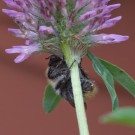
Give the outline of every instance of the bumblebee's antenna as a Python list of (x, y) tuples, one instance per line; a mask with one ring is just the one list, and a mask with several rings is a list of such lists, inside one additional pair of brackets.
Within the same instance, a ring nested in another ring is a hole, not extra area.
[(50, 59), (51, 56), (48, 57), (44, 59), (47, 59), (45, 60)]

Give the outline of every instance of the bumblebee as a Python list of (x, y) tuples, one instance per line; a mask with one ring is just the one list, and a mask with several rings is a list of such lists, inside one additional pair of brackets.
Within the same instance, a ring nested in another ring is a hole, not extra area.
[[(52, 55), (48, 58), (50, 59), (48, 65), (47, 71), (46, 72), (48, 80), (48, 81), (54, 89), (56, 93), (57, 94), (64, 98), (67, 101), (74, 107), (74, 99), (72, 89), (71, 78), (70, 73), (70, 69), (67, 65), (63, 57), (59, 57), (55, 55)], [(87, 75), (82, 68), (80, 62), (79, 67), (79, 71), (81, 84), (83, 96), (84, 98), (84, 102), (85, 108), (87, 108), (86, 104), (86, 100), (94, 95), (95, 95), (96, 91), (96, 86), (94, 82), (95, 81), (90, 80)]]

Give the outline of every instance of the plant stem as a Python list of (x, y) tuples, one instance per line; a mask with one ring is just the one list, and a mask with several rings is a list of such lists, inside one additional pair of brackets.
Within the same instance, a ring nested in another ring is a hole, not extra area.
[(69, 46), (65, 43), (67, 42), (62, 42), (60, 45), (61, 48), (64, 54), (65, 59), (68, 66), (69, 67), (70, 67), (73, 61), (71, 54), (71, 52)]
[(87, 121), (84, 105), (84, 101), (83, 98), (81, 85), (79, 71), (78, 62), (75, 60), (74, 59), (71, 53), (70, 47), (65, 43), (63, 41), (62, 44), (60, 46), (63, 52), (66, 62), (68, 66), (69, 68), (70, 66), (71, 76), (71, 80), (73, 92), (75, 106), (77, 118), (80, 134), (81, 135), (89, 135), (89, 133)]
[(76, 62), (74, 62), (73, 66), (71, 68), (71, 79), (73, 91), (75, 105), (77, 117), (78, 123), (80, 134), (81, 135), (89, 135), (89, 133), (87, 121), (85, 110), (84, 105), (83, 97), (82, 92), (80, 79), (79, 72), (78, 63)]

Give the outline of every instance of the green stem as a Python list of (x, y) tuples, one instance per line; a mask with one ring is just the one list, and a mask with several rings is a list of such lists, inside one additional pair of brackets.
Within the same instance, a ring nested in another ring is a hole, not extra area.
[(79, 72), (78, 63), (76, 62), (74, 62), (73, 66), (71, 68), (71, 79), (73, 91), (75, 105), (76, 111), (78, 122), (79, 129), (80, 133), (80, 135), (89, 135), (89, 133), (87, 121), (85, 110), (84, 105), (83, 97), (82, 92), (80, 79)]
[(71, 80), (73, 92), (75, 105), (76, 112), (78, 123), (80, 134), (81, 135), (89, 135), (89, 133), (87, 121), (85, 110), (83, 97), (82, 93), (81, 82), (80, 83), (79, 69), (77, 61), (75, 61), (72, 57), (72, 56), (69, 46), (66, 44), (63, 43), (59, 46), (61, 46), (63, 52), (67, 63), (69, 67), (72, 65), (71, 70), (70, 68), (71, 72)]
[(66, 62), (68, 66), (69, 68), (72, 63), (73, 61), (71, 54), (71, 52), (69, 46), (65, 43), (67, 42), (62, 42), (60, 45), (61, 48), (63, 53), (64, 53), (64, 55)]

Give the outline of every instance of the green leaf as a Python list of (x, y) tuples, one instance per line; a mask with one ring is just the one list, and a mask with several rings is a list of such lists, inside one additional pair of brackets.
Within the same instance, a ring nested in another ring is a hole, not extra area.
[(45, 94), (43, 102), (43, 106), (45, 111), (48, 112), (52, 112), (56, 107), (57, 106), (61, 99), (61, 97), (57, 95), (51, 85), (48, 85), (46, 88)]
[(116, 94), (115, 90), (113, 77), (109, 71), (100, 61), (95, 55), (94, 57), (94, 54), (89, 51), (88, 52), (88, 57), (92, 60), (94, 69), (101, 77), (103, 80), (106, 86), (111, 97), (112, 103), (112, 107), (113, 111), (117, 109), (118, 109), (119, 106), (117, 94)]
[(113, 76), (115, 80), (123, 86), (129, 93), (135, 97), (135, 80), (130, 76), (126, 72), (115, 65), (112, 64), (107, 61), (100, 59), (101, 63), (108, 69)]
[(122, 108), (116, 111), (106, 115), (105, 114), (102, 118), (101, 116), (101, 121), (104, 123), (112, 123), (126, 125), (130, 126), (134, 126), (135, 128), (135, 108), (129, 107), (125, 107), (127, 108)]

